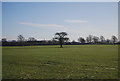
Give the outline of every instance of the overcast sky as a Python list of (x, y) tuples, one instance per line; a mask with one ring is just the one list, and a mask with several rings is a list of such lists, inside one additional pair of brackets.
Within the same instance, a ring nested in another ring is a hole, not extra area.
[(3, 2), (2, 5), (2, 10), (3, 8), (2, 14), (3, 20), (3, 37), (4, 37), (11, 40), (12, 39), (16, 39), (18, 35), (22, 35), (26, 38), (30, 37), (34, 37), (37, 39), (51, 39), (53, 38), (55, 33), (58, 32), (63, 31), (67, 32), (71, 40), (77, 40), (79, 36), (80, 37), (86, 37), (89, 35), (101, 36), (102, 35), (106, 38), (111, 38), (112, 34), (113, 35), (117, 36), (118, 30), (118, 3), (116, 2)]

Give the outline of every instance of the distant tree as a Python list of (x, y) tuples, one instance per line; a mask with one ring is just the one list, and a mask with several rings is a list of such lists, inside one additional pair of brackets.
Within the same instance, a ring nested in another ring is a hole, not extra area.
[(120, 45), (120, 33), (118, 33), (118, 42)]
[(86, 37), (86, 42), (89, 43), (89, 37)]
[(60, 48), (64, 47), (62, 46), (66, 38), (67, 40), (67, 37), (65, 36), (69, 35), (65, 32), (58, 32), (60, 33), (55, 33), (55, 39), (58, 39), (60, 44)]
[(33, 37), (29, 37), (28, 40), (29, 41), (38, 41)]
[(67, 42), (65, 43), (69, 42), (69, 38), (65, 37), (67, 38), (64, 38), (64, 42)]
[(51, 40), (52, 44), (58, 44), (58, 41), (54, 38)]
[(18, 39), (18, 42), (22, 42), (26, 40), (25, 39), (22, 35), (19, 35), (17, 39)]
[(16, 42), (16, 40), (12, 40), (12, 42)]
[(75, 39), (74, 41), (73, 39), (72, 43), (76, 43)]
[(48, 40), (47, 42), (48, 44), (52, 44), (52, 40)]
[(106, 43), (109, 44), (110, 43), (110, 39), (106, 39)]
[(120, 44), (120, 40), (119, 39), (118, 44)]
[(81, 37), (80, 38), (79, 36), (78, 41), (83, 44), (85, 43), (85, 39)]
[(100, 42), (103, 43), (105, 42), (105, 38), (102, 36), (100, 36)]
[(98, 43), (99, 41), (99, 37), (95, 36), (93, 36), (93, 41), (94, 43)]
[(113, 44), (117, 43), (117, 37), (116, 36), (112, 36), (111, 39), (111, 40)]
[(7, 42), (7, 39), (6, 38), (2, 38), (2, 42)]
[(76, 41), (74, 40), (73, 39), (71, 43), (73, 44), (76, 44)]
[(92, 43), (93, 36), (91, 35), (89, 35), (86, 39), (87, 43)]

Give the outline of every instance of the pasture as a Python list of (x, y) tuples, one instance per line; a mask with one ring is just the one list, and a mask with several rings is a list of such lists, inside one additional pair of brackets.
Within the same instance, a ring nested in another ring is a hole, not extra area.
[(118, 46), (116, 45), (66, 45), (62, 46), (65, 48), (59, 48), (59, 46), (57, 45), (52, 45), (48, 46), (18, 46), (6, 47), (2, 47), (2, 55), (3, 61), (2, 59), (3, 67), (2, 65), (3, 76), (2, 74), (3, 79), (117, 79), (118, 77)]

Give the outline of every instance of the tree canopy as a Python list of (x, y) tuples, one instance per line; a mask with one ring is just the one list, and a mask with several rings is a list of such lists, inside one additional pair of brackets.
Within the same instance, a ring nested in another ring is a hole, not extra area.
[(65, 32), (60, 32), (58, 33), (59, 32), (55, 33), (55, 39), (58, 39), (60, 44), (60, 48), (64, 47), (62, 46), (64, 42), (64, 41), (69, 39), (69, 38), (65, 36), (69, 35)]

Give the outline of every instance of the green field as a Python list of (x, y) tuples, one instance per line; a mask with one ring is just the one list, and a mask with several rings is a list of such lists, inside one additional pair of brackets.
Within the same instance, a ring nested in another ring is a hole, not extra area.
[(2, 68), (3, 72), (3, 76), (2, 74), (3, 79), (117, 79), (118, 73), (118, 69), (117, 71), (118, 65), (118, 49), (117, 45), (64, 45), (64, 48), (59, 48), (59, 46), (55, 45), (53, 46), (25, 46), (7, 47), (2, 47), (3, 57), (3, 64)]

